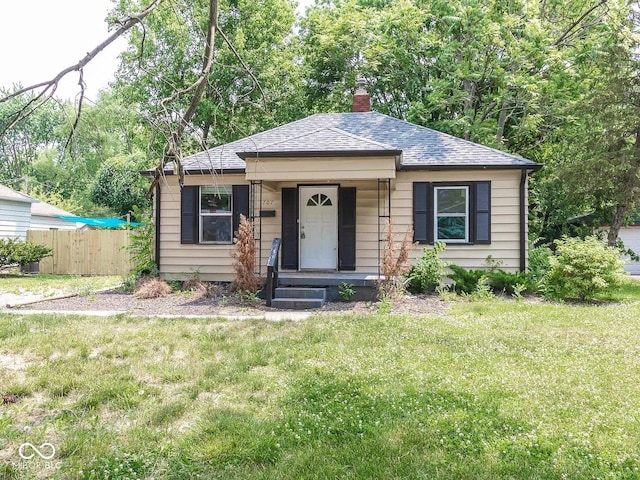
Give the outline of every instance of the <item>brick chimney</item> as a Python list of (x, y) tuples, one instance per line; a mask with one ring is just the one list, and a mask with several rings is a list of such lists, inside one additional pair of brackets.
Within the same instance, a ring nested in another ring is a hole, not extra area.
[(371, 99), (368, 93), (365, 88), (365, 78), (359, 77), (357, 81), (357, 88), (355, 93), (353, 96), (352, 112), (367, 112), (371, 111)]

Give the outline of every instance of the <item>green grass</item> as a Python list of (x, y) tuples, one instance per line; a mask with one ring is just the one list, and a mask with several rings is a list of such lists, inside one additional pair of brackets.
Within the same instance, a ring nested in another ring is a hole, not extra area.
[(18, 294), (25, 293), (42, 294), (46, 296), (61, 293), (70, 293), (85, 295), (92, 293), (100, 289), (112, 287), (122, 284), (122, 276), (86, 276), (64, 275), (52, 275), (42, 274), (32, 275), (10, 274), (0, 274), (0, 293)]
[[(448, 316), (320, 316), (301, 322), (136, 319), (122, 316), (112, 318), (0, 315), (0, 360), (13, 368), (0, 368), (0, 393), (18, 395), (18, 402), (0, 405), (0, 479), (42, 478), (44, 468), (52, 478), (261, 479), (365, 479), (640, 478), (640, 304), (631, 301), (597, 306), (518, 302), (495, 299), (487, 301), (453, 303)], [(56, 448), (56, 458), (48, 463), (37, 459), (20, 461), (17, 451), (24, 441), (37, 445), (50, 441)]]

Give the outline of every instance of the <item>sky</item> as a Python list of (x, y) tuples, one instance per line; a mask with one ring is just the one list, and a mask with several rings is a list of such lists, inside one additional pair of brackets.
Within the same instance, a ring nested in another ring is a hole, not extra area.
[[(61, 70), (79, 61), (85, 54), (107, 38), (109, 33), (105, 19), (111, 7), (111, 0), (0, 0), (2, 12), (0, 16), (0, 87), (9, 88), (15, 83), (20, 83), (25, 86), (51, 79)], [(107, 87), (118, 65), (117, 56), (126, 46), (125, 40), (111, 45), (100, 54), (85, 68), (84, 79), (87, 86), (86, 98), (95, 99), (99, 89)], [(79, 92), (77, 72), (72, 72), (55, 93), (60, 98), (74, 99)]]
[[(111, 0), (0, 0), (2, 13), (0, 17), (0, 87), (11, 88), (14, 83), (20, 83), (25, 86), (51, 79), (61, 70), (76, 63), (87, 53), (109, 36), (105, 19), (112, 5)], [(106, 88), (113, 77), (118, 65), (118, 56), (126, 45), (125, 39), (120, 39), (102, 52), (85, 68), (84, 79), (87, 86), (86, 98), (95, 100), (100, 89)], [(59, 86), (55, 96), (65, 99), (75, 99), (79, 92), (77, 72), (72, 72)], [(298, 0), (301, 7), (311, 4), (313, 0)]]

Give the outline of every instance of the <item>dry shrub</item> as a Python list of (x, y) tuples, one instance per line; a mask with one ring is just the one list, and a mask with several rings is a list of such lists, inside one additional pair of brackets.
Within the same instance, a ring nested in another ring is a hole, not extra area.
[(193, 292), (196, 299), (205, 299), (216, 298), (224, 296), (226, 292), (226, 288), (218, 284), (203, 281), (195, 279), (191, 279), (183, 282), (182, 287), (183, 290)]
[(413, 229), (409, 226), (400, 245), (395, 242), (394, 223), (388, 220), (385, 237), (385, 244), (381, 267), (381, 272), (384, 278), (380, 280), (378, 287), (382, 296), (397, 296), (404, 290), (404, 282), (402, 278), (409, 270), (411, 266), (410, 261), (410, 253), (417, 244), (412, 241), (413, 235)]
[(135, 298), (148, 299), (164, 297), (171, 293), (171, 287), (163, 280), (157, 277), (143, 277), (137, 284), (134, 290), (134, 294)]
[(257, 250), (253, 234), (253, 223), (247, 220), (245, 216), (241, 214), (239, 227), (234, 239), (235, 249), (232, 253), (232, 257), (236, 260), (233, 265), (236, 275), (233, 287), (235, 290), (250, 293), (256, 293), (261, 285), (261, 280), (255, 273)]

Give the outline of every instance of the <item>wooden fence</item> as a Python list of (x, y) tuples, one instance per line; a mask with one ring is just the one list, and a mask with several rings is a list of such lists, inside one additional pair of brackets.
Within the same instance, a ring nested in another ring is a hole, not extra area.
[(96, 275), (123, 275), (129, 273), (132, 269), (130, 252), (123, 248), (129, 244), (129, 230), (28, 230), (27, 235), (27, 240), (47, 247), (52, 249), (52, 256), (46, 257), (41, 260), (39, 266), (40, 273), (55, 274)]

